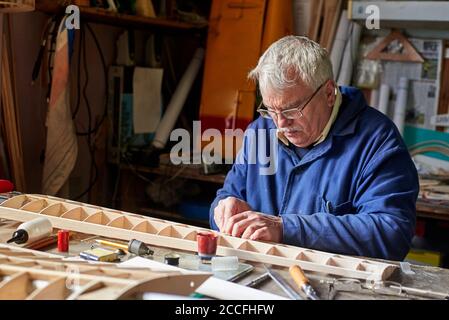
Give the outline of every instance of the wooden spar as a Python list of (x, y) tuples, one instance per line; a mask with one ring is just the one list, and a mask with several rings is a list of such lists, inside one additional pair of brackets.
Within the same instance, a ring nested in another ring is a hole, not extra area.
[[(196, 234), (203, 229), (183, 224), (137, 215), (56, 198), (36, 195), (19, 195), (7, 200), (0, 205), (0, 218), (23, 222), (32, 220), (43, 215), (49, 219), (54, 227), (79, 232), (124, 240), (136, 239), (151, 245), (196, 252), (197, 251)], [(224, 256), (236, 256), (244, 260), (277, 265), (287, 267), (297, 264), (304, 270), (325, 273), (339, 276), (370, 280), (387, 280), (397, 267), (396, 265), (365, 259), (330, 253), (287, 245), (262, 242), (242, 239), (218, 233), (219, 236), (217, 254)], [(67, 214), (75, 210), (83, 214)]]

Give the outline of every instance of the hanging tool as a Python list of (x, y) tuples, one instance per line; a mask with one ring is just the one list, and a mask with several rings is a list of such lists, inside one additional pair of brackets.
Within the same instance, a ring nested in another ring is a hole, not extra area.
[(99, 244), (121, 249), (128, 252), (139, 256), (151, 255), (155, 254), (153, 253), (155, 252), (148, 247), (142, 242), (138, 240), (134, 239), (133, 239), (129, 241), (128, 245), (119, 243), (117, 243), (105, 240), (94, 240)]
[(265, 270), (266, 270), (269, 275), (276, 283), (291, 299), (296, 300), (303, 300), (303, 299), (286, 281), (276, 272), (268, 268), (264, 265)]
[(294, 265), (289, 268), (289, 271), (295, 282), (303, 291), (310, 300), (320, 300), (320, 299), (313, 288), (310, 284), (302, 269), (298, 265)]

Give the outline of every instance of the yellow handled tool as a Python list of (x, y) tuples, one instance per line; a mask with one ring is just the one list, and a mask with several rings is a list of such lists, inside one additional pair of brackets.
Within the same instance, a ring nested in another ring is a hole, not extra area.
[(127, 252), (128, 250), (128, 246), (127, 244), (123, 244), (109, 241), (105, 240), (95, 240), (97, 243), (103, 245), (115, 248), (121, 249)]
[(320, 299), (313, 288), (310, 284), (302, 269), (298, 265), (294, 265), (289, 268), (289, 270), (290, 274), (300, 289), (302, 289), (309, 299), (314, 300), (320, 300)]
[(108, 246), (124, 250), (125, 251), (139, 256), (152, 255), (154, 254), (154, 251), (149, 248), (142, 242), (138, 240), (134, 239), (131, 239), (128, 244), (118, 243), (105, 240), (96, 240), (96, 242), (102, 245)]

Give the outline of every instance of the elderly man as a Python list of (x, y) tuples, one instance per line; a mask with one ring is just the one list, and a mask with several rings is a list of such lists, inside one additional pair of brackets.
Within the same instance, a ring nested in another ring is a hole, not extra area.
[(278, 142), (276, 149), (277, 167), (273, 175), (261, 175), (261, 163), (249, 163), (256, 141), (245, 135), (244, 144), (231, 171), (227, 175), (223, 188), (218, 191), (210, 212), (210, 223), (212, 228), (231, 235), (247, 239), (277, 242), (331, 252), (398, 260), (402, 260), (408, 252), (414, 232), (416, 210), (415, 205), (419, 187), (417, 172), (399, 132), (392, 121), (383, 114), (368, 106), (360, 91), (350, 87), (338, 87), (333, 79), (332, 67), (327, 52), (316, 43), (304, 37), (288, 36), (274, 43), (261, 57), (256, 68), (250, 74), (250, 78), (257, 80), (263, 100), (257, 111), (262, 115), (249, 126), (249, 130), (265, 129), (267, 141), (270, 129), (276, 130)]

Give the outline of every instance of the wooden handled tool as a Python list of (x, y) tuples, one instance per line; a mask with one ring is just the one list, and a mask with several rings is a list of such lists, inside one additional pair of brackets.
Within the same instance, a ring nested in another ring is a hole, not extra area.
[(300, 289), (302, 289), (309, 299), (314, 300), (320, 300), (320, 299), (313, 288), (310, 284), (302, 269), (298, 265), (294, 265), (289, 268), (289, 272), (292, 277), (297, 285), (298, 285)]
[(304, 285), (309, 283), (309, 282), (304, 273), (302, 269), (297, 265), (294, 265), (289, 268), (289, 270), (290, 274), (294, 280), (298, 285), (300, 288)]

